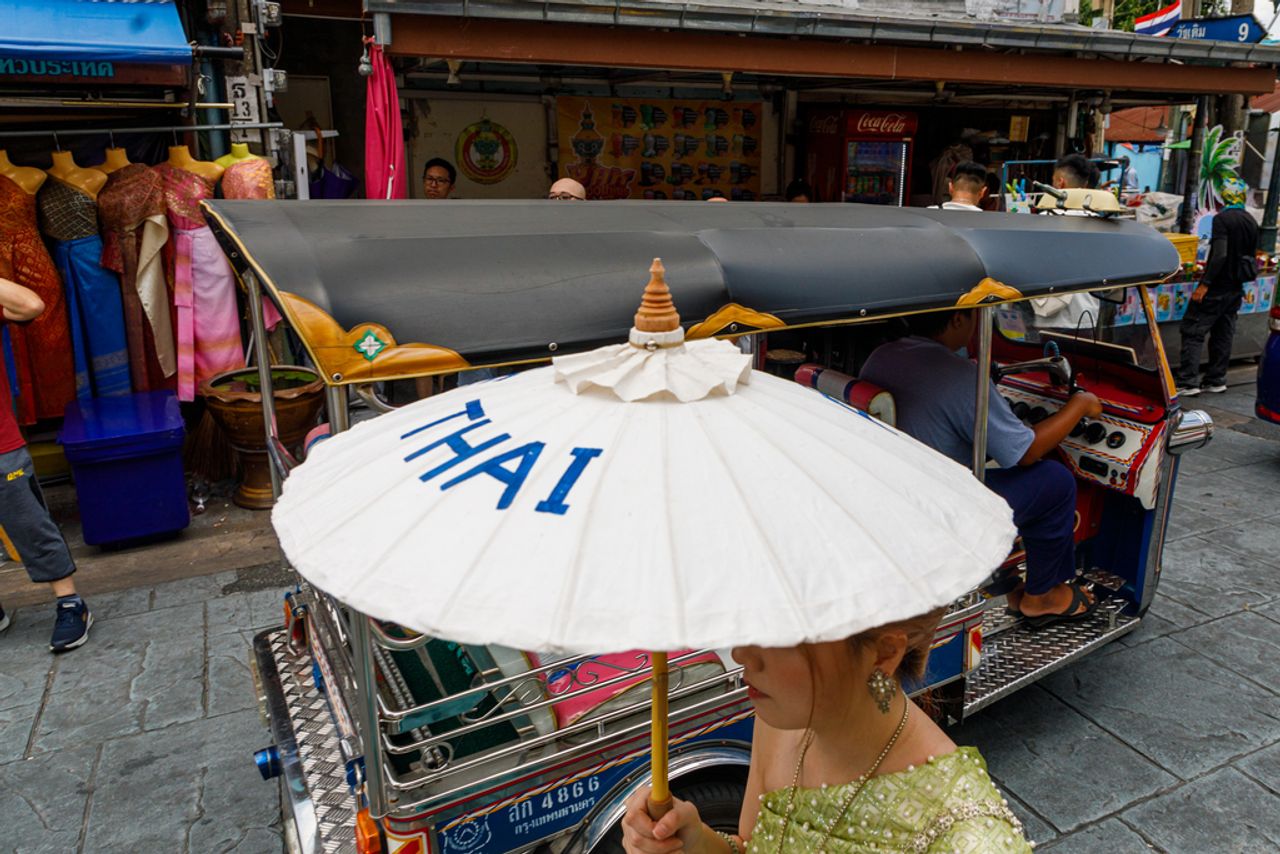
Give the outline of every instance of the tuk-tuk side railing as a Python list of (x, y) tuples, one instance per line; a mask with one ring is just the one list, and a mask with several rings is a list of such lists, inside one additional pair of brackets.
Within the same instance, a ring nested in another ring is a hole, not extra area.
[[(533, 763), (521, 767), (521, 777), (527, 779), (586, 757), (603, 756), (602, 764), (624, 761), (630, 756), (648, 752), (649, 702), (647, 698), (580, 726), (577, 732), (596, 730), (594, 737), (579, 743), (566, 744), (540, 757)], [(396, 777), (388, 772), (382, 783), (397, 795), (393, 797), (395, 812), (405, 815), (418, 810), (464, 799), (468, 792), (486, 791), (512, 782), (511, 769), (499, 766), (491, 773), (473, 778), (457, 785), (447, 785), (448, 779), (495, 764), (496, 760), (529, 752), (534, 746), (531, 742), (512, 744), (501, 751), (501, 757), (494, 753), (482, 754), (446, 771), (428, 772), (412, 777)], [(696, 732), (700, 728), (690, 724), (698, 719), (715, 715), (715, 720), (751, 712), (744, 687), (737, 687), (729, 693), (709, 697), (672, 712), (672, 741), (684, 741), (688, 732)], [(566, 739), (566, 730), (538, 738), (538, 746)], [(639, 718), (635, 723), (606, 731), (608, 724), (631, 717)], [(685, 686), (683, 697), (705, 688)], [(446, 783), (416, 796), (412, 794), (438, 783)], [(727, 681), (727, 673), (708, 681)]]
[[(501, 759), (517, 753), (527, 753), (558, 741), (567, 741), (592, 731), (600, 733), (611, 723), (631, 715), (648, 711), (650, 699), (646, 696), (620, 708), (585, 720), (578, 721), (556, 730), (520, 741), (512, 745), (481, 753), (455, 766), (449, 765), (432, 770), (443, 773), (462, 772), (476, 765)], [(390, 739), (390, 734), (384, 730), (381, 739), (384, 750), (391, 754), (402, 755), (431, 749), (459, 737), (486, 729), (520, 716), (520, 711), (463, 726), (418, 742), (396, 745)], [(669, 696), (674, 701), (717, 687), (727, 688), (718, 698), (741, 686), (741, 668), (735, 668), (672, 690)], [(527, 709), (546, 708), (562, 700), (558, 698)]]
[[(498, 705), (517, 695), (547, 696), (548, 699), (525, 704), (519, 710), (499, 715), (489, 714), (483, 719), (449, 732), (453, 736), (467, 734), (480, 727), (509, 721), (531, 711), (549, 709), (559, 703), (651, 673), (651, 660), (647, 653), (636, 652), (636, 668), (601, 661), (590, 655), (579, 655), (531, 668), (524, 672), (492, 681), (476, 683), (472, 687), (436, 700), (400, 709), (392, 709), (380, 703), (380, 714), (385, 721), (396, 723), (413, 717), (428, 716), (456, 703), (460, 697), (474, 694), (478, 702), (487, 694), (502, 695)], [(619, 675), (587, 681), (579, 672), (579, 665), (589, 662), (613, 670), (620, 671)], [(570, 686), (576, 684), (578, 688), (554, 692), (548, 683), (550, 675), (567, 671)], [(684, 653), (671, 659), (672, 666), (704, 656), (707, 650)], [(681, 685), (685, 671), (680, 670), (672, 675), (673, 688)], [(466, 720), (465, 713), (460, 718)]]

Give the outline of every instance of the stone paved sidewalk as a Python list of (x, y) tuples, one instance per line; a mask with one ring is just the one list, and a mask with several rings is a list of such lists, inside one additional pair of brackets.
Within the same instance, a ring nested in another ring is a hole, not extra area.
[(1188, 404), (1211, 411), (1219, 430), (1209, 446), (1186, 457), (1178, 481), (1160, 585), (1153, 606), (1137, 630), (1106, 649), (989, 708), (952, 734), (957, 740), (978, 745), (1034, 840), (1053, 854), (1119, 854), (1158, 851), (1174, 854), (1272, 854), (1280, 850), (1280, 428), (1252, 419), (1253, 387), (1245, 383), (1222, 395), (1203, 395)]
[(288, 577), (274, 564), (89, 597), (96, 620), (87, 647), (57, 657), (47, 651), (53, 608), (44, 604), (19, 608), (0, 647), (0, 850), (26, 852), (157, 852), (262, 854), (282, 851), (276, 784), (262, 782), (252, 761), (252, 751), (271, 742), (257, 710), (247, 660), (254, 631), (281, 622), (281, 596)]
[[(1110, 647), (979, 714), (954, 733), (958, 741), (978, 745), (1034, 840), (1055, 854), (1122, 854), (1156, 851), (1178, 854), (1248, 854), (1280, 851), (1280, 430), (1251, 419), (1252, 388), (1243, 386), (1192, 403), (1210, 409), (1220, 429), (1211, 446), (1187, 457), (1180, 477), (1159, 594), (1141, 628)], [(0, 852), (154, 852), (276, 854), (281, 851), (276, 785), (259, 779), (250, 754), (271, 740), (257, 713), (247, 663), (254, 631), (280, 621), (280, 596), (289, 579), (276, 563), (89, 596), (97, 621), (88, 647), (54, 658), (46, 649), (52, 609), (45, 603), (20, 607), (0, 649)]]

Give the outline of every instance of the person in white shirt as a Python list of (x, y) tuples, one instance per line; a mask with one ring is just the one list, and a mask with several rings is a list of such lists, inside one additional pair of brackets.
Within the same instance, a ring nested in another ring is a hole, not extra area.
[[(1094, 329), (1098, 322), (1099, 300), (1088, 293), (1077, 293), (1034, 298), (1030, 300), (1039, 327), (1076, 330), (1082, 331)], [(1093, 182), (1095, 166), (1081, 154), (1069, 154), (1057, 160), (1052, 177), (1052, 185), (1057, 189), (1088, 188)], [(1089, 216), (1087, 212), (1079, 210), (1067, 210), (1064, 215), (1075, 216)]]
[(932, 207), (934, 209), (949, 210), (982, 211), (980, 204), (988, 192), (987, 179), (987, 168), (973, 161), (965, 161), (957, 164), (948, 183), (949, 200)]

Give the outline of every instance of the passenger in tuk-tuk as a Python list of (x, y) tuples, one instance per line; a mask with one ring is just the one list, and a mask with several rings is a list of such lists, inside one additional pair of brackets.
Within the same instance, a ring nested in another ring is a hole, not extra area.
[[(1021, 422), (993, 387), (989, 403), (987, 451), (999, 468), (987, 468), (984, 482), (1009, 503), (1026, 553), (1026, 587), (1009, 592), (1009, 607), (1022, 613), (1029, 627), (1042, 628), (1057, 622), (1084, 617), (1097, 605), (1091, 594), (1074, 581), (1076, 570), (1074, 544), (1076, 482), (1067, 467), (1044, 457), (1055, 449), (1082, 418), (1100, 415), (1101, 403), (1091, 392), (1076, 392), (1057, 412), (1030, 426)], [(965, 466), (972, 462), (976, 402), (977, 366), (957, 351), (969, 344), (977, 327), (974, 309), (922, 313), (907, 318), (910, 335), (878, 347), (865, 362), (859, 377), (894, 394), (898, 428)]]
[(747, 786), (736, 835), (715, 831), (702, 821), (696, 805), (676, 798), (671, 811), (655, 823), (646, 810), (649, 789), (643, 788), (629, 798), (623, 824), (623, 845), (629, 853), (660, 854), (676, 851), (723, 854), (791, 854), (914, 851), (934, 853), (964, 851), (988, 854), (1026, 854), (1031, 851), (1020, 824), (988, 776), (983, 758), (974, 747), (959, 747), (901, 690), (901, 679), (923, 675), (934, 633), (945, 609), (865, 631), (849, 639), (784, 648), (740, 647), (734, 649), (756, 716)]

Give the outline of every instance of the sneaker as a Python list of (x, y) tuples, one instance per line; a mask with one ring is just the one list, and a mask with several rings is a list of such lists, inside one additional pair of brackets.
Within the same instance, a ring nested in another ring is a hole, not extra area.
[(1224, 393), (1228, 390), (1228, 386), (1224, 383), (1210, 383), (1203, 390), (1214, 394)]
[(4, 610), (2, 606), (0, 606), (0, 632), (6, 631), (10, 624), (10, 618)]
[(1190, 386), (1177, 389), (1177, 395), (1181, 397), (1187, 397), (1199, 395), (1202, 389), (1198, 386)]
[(57, 617), (49, 649), (54, 653), (67, 651), (81, 646), (88, 641), (89, 630), (93, 623), (93, 617), (83, 600), (78, 599), (71, 601), (60, 601), (57, 606)]

